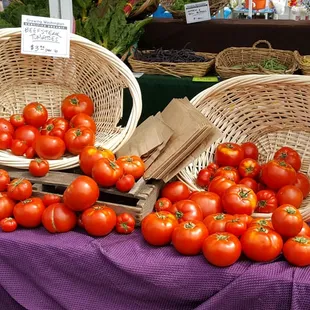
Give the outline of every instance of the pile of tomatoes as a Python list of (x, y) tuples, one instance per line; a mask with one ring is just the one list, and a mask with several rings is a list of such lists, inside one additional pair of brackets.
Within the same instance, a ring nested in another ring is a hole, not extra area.
[[(142, 234), (147, 242), (156, 246), (163, 246), (171, 243), (180, 254), (187, 255), (196, 255), (202, 252), (208, 262), (217, 266), (228, 266), (236, 262), (242, 254), (253, 261), (264, 262), (274, 261), (282, 252), (288, 262), (294, 265), (301, 266), (310, 265), (310, 228), (303, 220), (301, 213), (298, 209), (310, 192), (310, 185), (308, 177), (300, 172), (301, 162), (299, 154), (291, 148), (283, 147), (276, 152), (273, 159), (261, 165), (258, 162), (258, 150), (255, 144), (248, 142), (241, 145), (230, 143), (223, 143), (218, 146), (215, 153), (215, 161), (199, 172), (197, 178), (197, 184), (206, 190), (198, 192), (191, 192), (185, 184), (179, 181), (169, 183), (162, 189), (161, 197), (156, 203), (155, 212), (148, 215), (142, 222)], [(254, 212), (259, 213), (267, 213), (271, 214), (271, 219), (257, 218), (252, 217)]]

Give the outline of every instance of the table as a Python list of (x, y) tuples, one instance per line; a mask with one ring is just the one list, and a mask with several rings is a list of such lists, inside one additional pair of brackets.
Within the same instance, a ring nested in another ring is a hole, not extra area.
[(141, 310), (185, 310), (189, 309), (204, 310), (301, 310), (310, 309), (310, 267), (304, 268), (291, 267), (280, 258), (272, 263), (253, 263), (243, 258), (234, 265), (227, 268), (219, 268), (209, 265), (202, 255), (191, 257), (180, 256), (171, 246), (156, 248), (149, 245), (144, 241), (139, 229), (130, 235), (119, 235), (114, 232), (103, 238), (93, 238), (78, 230), (63, 234), (52, 235), (42, 228), (28, 230), (20, 229), (12, 233), (0, 233), (0, 297), (1, 309), (10, 310), (28, 309), (33, 310), (102, 310)]

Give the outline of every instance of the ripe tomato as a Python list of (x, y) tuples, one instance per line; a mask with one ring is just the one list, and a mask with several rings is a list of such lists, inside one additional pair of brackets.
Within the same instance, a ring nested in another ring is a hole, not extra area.
[(116, 214), (114, 210), (104, 205), (95, 205), (85, 210), (82, 215), (82, 220), (84, 228), (89, 235), (100, 237), (100, 236), (104, 236), (110, 233), (114, 228), (116, 224)]
[(235, 218), (239, 218), (242, 221), (246, 223), (246, 224), (248, 228), (251, 224), (253, 220), (254, 219), (250, 216), (246, 214), (235, 214), (234, 216)]
[(303, 195), (302, 191), (298, 188), (292, 185), (287, 185), (283, 187), (277, 192), (277, 196), (278, 204), (281, 205), (286, 204), (290, 204), (297, 208), (299, 208), (301, 206), (303, 199)]
[(54, 136), (52, 136), (44, 135), (37, 138), (34, 145), (35, 151), (38, 156), (43, 159), (54, 160), (61, 158), (64, 155), (66, 148), (64, 141), (58, 137)]
[(13, 214), (15, 219), (18, 224), (24, 227), (29, 228), (34, 228), (40, 225), (42, 219), (42, 215), (45, 209), (45, 207), (41, 199), (37, 197), (31, 197), (27, 199), (20, 202), (16, 204), (13, 210)]
[(163, 197), (167, 198), (173, 203), (181, 200), (185, 200), (189, 198), (190, 194), (190, 191), (187, 185), (180, 181), (174, 181), (176, 182), (171, 182), (166, 184), (163, 188), (161, 192), (161, 197)]
[(45, 107), (41, 104), (37, 102), (33, 102), (26, 105), (23, 110), (23, 116), (27, 124), (35, 127), (38, 128), (44, 125), (46, 122), (48, 118), (48, 113)]
[(286, 241), (283, 247), (283, 254), (286, 260), (291, 264), (300, 267), (304, 267), (310, 265), (310, 238), (302, 236), (297, 236)]
[(25, 125), (17, 128), (14, 135), (14, 138), (18, 140), (25, 141), (29, 147), (34, 145), (32, 144), (40, 137), (40, 133), (36, 127), (29, 125)]
[(303, 226), (303, 219), (301, 213), (293, 206), (289, 204), (284, 204), (279, 207), (273, 212), (272, 217), (272, 224), (274, 228), (278, 233), (284, 237), (293, 237), (298, 235), (298, 234), (301, 230)]
[(301, 168), (301, 160), (299, 154), (293, 149), (289, 147), (282, 147), (275, 153), (274, 158), (275, 159), (280, 161), (284, 161), (290, 165), (297, 171)]
[(16, 139), (14, 139), (13, 141), (12, 139), (11, 150), (12, 154), (17, 155), (15, 156), (20, 156), (24, 155), (28, 148), (28, 144), (24, 141)]
[(240, 237), (247, 229), (247, 224), (239, 218), (238, 217), (234, 217), (234, 218), (226, 222), (225, 229), (225, 231), (234, 235), (237, 237)]
[(212, 264), (219, 267), (225, 267), (229, 266), (233, 264), (238, 260), (241, 255), (241, 246), (240, 242), (238, 238), (232, 234), (225, 232), (217, 234), (213, 234), (206, 238), (203, 244), (203, 254), (207, 261)]
[(123, 175), (120, 179), (117, 180), (116, 184), (116, 188), (121, 192), (128, 192), (134, 187), (135, 183), (135, 179), (132, 175), (128, 174), (127, 175)]
[(256, 160), (249, 158), (244, 158), (239, 165), (238, 169), (240, 176), (244, 178), (244, 177), (255, 178), (259, 175), (260, 171), (261, 168), (259, 164)]
[(214, 177), (221, 176), (231, 180), (237, 183), (240, 181), (240, 177), (238, 172), (237, 169), (234, 168), (229, 166), (225, 166), (220, 168), (215, 172)]
[(116, 162), (119, 166), (123, 167), (124, 173), (133, 175), (136, 180), (142, 177), (144, 173), (145, 169), (144, 163), (142, 159), (138, 156), (121, 156), (123, 157), (119, 157)]
[(2, 219), (0, 222), (0, 226), (3, 232), (12, 232), (16, 230), (17, 228), (17, 224), (16, 220), (10, 217), (9, 217)]
[(61, 197), (56, 194), (45, 194), (42, 199), (43, 203), (44, 203), (45, 207), (47, 207), (53, 204), (60, 203), (61, 201)]
[(26, 158), (31, 159), (33, 159), (35, 156), (36, 155), (34, 147), (28, 147), (25, 153)]
[(144, 238), (149, 244), (156, 246), (163, 246), (170, 243), (172, 239), (172, 234), (175, 228), (178, 224), (178, 221), (174, 215), (167, 211), (159, 211), (161, 212), (152, 213), (148, 215), (142, 220), (141, 225), (141, 231)]
[(177, 225), (172, 234), (172, 243), (175, 249), (180, 253), (184, 255), (198, 255), (201, 251), (204, 240), (209, 236), (208, 231), (206, 227), (202, 222), (198, 221), (186, 221)]
[(201, 170), (200, 170), (197, 176), (196, 183), (198, 186), (203, 187), (207, 187), (210, 183), (213, 178), (214, 174), (214, 173), (211, 169), (205, 168)]
[(11, 199), (9, 197), (3, 196), (1, 194), (0, 199), (0, 220), (5, 219), (3, 218), (11, 217), (13, 214), (13, 209), (15, 205), (15, 202)]
[(52, 233), (62, 233), (67, 232), (71, 230), (76, 226), (77, 222), (77, 218), (76, 214), (63, 203), (55, 203), (48, 206), (44, 211), (42, 217), (42, 223), (46, 230)]
[(220, 213), (222, 212), (222, 208), (221, 201), (220, 197), (215, 193), (209, 192), (196, 192), (198, 193), (194, 193), (188, 198), (191, 200), (195, 202), (199, 205), (201, 209), (203, 214), (203, 218), (211, 214)]
[(98, 200), (99, 196), (99, 188), (96, 182), (91, 178), (87, 176), (79, 176), (68, 186), (63, 195), (63, 200), (66, 206), (75, 211), (82, 211), (91, 207)]
[(121, 234), (129, 234), (134, 230), (135, 226), (135, 219), (131, 214), (127, 213), (122, 213), (118, 215), (116, 219), (116, 231)]
[(221, 197), (227, 189), (236, 184), (235, 183), (235, 182), (224, 177), (220, 176), (216, 177), (210, 182), (209, 188), (208, 186), (208, 191), (211, 192), (215, 193)]
[(90, 116), (92, 116), (94, 112), (94, 106), (93, 102), (87, 95), (83, 94), (74, 94), (67, 96), (62, 102), (61, 106), (61, 110), (63, 114), (65, 119), (71, 120), (72, 117), (79, 113), (84, 113)]
[(80, 127), (76, 128), (72, 128), (70, 129), (65, 133), (64, 140), (68, 151), (74, 155), (79, 155), (85, 147), (90, 146), (94, 146), (95, 142), (95, 136), (94, 132), (90, 129), (86, 127)]
[(213, 172), (217, 172), (215, 171), (220, 167), (215, 163), (213, 162), (207, 165), (209, 166), (205, 167)]
[(298, 236), (301, 236), (310, 237), (310, 229), (309, 225), (305, 222), (303, 222), (303, 226), (301, 230), (298, 234)]
[(41, 135), (47, 135), (59, 137), (59, 138), (64, 139), (65, 133), (68, 131), (69, 127), (69, 122), (65, 119), (61, 117), (56, 117), (58, 118), (52, 118), (47, 121), (41, 130)]
[(22, 114), (14, 114), (10, 116), (10, 123), (11, 123), (13, 127), (17, 128), (22, 126), (27, 124), (26, 123), (26, 122)]
[(209, 232), (209, 234), (212, 234), (221, 232), (225, 232), (225, 228), (227, 221), (233, 219), (233, 216), (228, 214), (220, 213), (215, 213), (217, 214), (208, 215), (203, 221)]
[(158, 212), (162, 211), (166, 211), (170, 209), (172, 206), (172, 204), (170, 200), (166, 198), (162, 197), (164, 198), (160, 198), (156, 201), (155, 206), (155, 210)]
[(21, 178), (17, 179), (13, 179), (8, 185), (7, 192), (7, 196), (12, 199), (15, 200), (25, 200), (29, 198), (32, 194), (32, 185), (29, 180)]
[(10, 149), (12, 145), (12, 141), (13, 139), (11, 134), (3, 132), (0, 132), (0, 150), (5, 150)]
[(104, 158), (97, 161), (96, 161), (93, 167), (92, 172), (92, 176), (95, 181), (100, 185), (104, 187), (107, 187), (114, 186), (119, 179), (123, 176), (123, 168), (117, 164), (117, 162), (109, 160), (110, 159)]
[(2, 169), (0, 169), (0, 192), (6, 191), (8, 187), (8, 185), (10, 182), (10, 177), (7, 171)]
[(96, 133), (96, 126), (95, 122), (92, 117), (84, 113), (79, 113), (77, 114), (71, 118), (70, 122), (70, 126), (74, 128), (80, 127), (81, 126), (89, 128), (95, 133)]
[(42, 177), (46, 175), (49, 171), (49, 165), (48, 161), (37, 158), (38, 159), (31, 160), (29, 166), (29, 170), (30, 174), (36, 177)]
[(215, 152), (215, 161), (217, 165), (222, 166), (228, 166), (237, 167), (244, 158), (244, 152), (243, 150), (238, 144), (234, 143), (227, 143), (229, 142), (225, 143), (219, 144)]
[(261, 179), (265, 185), (266, 185), (271, 189), (277, 190), (286, 185), (291, 185), (295, 183), (296, 181), (296, 171), (287, 163), (283, 161), (272, 160), (262, 167)]
[(306, 198), (308, 195), (310, 191), (310, 184), (308, 176), (302, 173), (298, 172), (297, 173), (297, 177), (296, 181), (293, 185), (297, 187), (301, 190), (303, 194), (303, 198)]
[(246, 178), (241, 179), (239, 182), (239, 184), (242, 184), (247, 187), (253, 190), (254, 193), (256, 193), (258, 189), (258, 184), (254, 179), (246, 177)]
[(241, 145), (241, 146), (244, 152), (244, 158), (251, 158), (255, 160), (257, 160), (259, 154), (257, 146), (254, 143), (250, 142), (246, 142)]
[(253, 219), (249, 226), (251, 228), (264, 227), (270, 229), (274, 229), (271, 221), (272, 220), (260, 218), (256, 218), (254, 219)]
[(172, 205), (173, 206), (168, 209), (168, 211), (175, 215), (175, 216), (178, 220), (180, 224), (181, 223), (185, 221), (194, 221), (192, 220), (202, 221), (203, 219), (203, 215), (202, 211), (200, 207), (196, 202), (189, 200), (181, 200)]
[(13, 136), (14, 132), (14, 128), (11, 123), (7, 120), (3, 118), (0, 118), (0, 133), (8, 133)]
[(271, 190), (262, 190), (256, 193), (257, 199), (257, 203), (256, 207), (255, 212), (260, 213), (271, 213), (278, 207), (278, 203), (275, 192)]
[(254, 211), (256, 207), (257, 202), (257, 198), (255, 193), (249, 188), (243, 185), (238, 184), (233, 186), (226, 190), (222, 197), (222, 203), (224, 210), (228, 213), (233, 215), (236, 214), (246, 214), (251, 215)]
[(274, 260), (281, 253), (283, 245), (283, 241), (280, 235), (275, 231), (262, 226), (251, 229), (248, 229), (241, 237), (240, 241), (242, 246), (243, 253), (250, 259), (254, 261), (262, 262), (266, 262)]

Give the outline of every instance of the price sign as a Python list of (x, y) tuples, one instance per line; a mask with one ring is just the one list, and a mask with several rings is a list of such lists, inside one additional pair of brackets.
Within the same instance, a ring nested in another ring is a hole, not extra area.
[(59, 57), (70, 58), (70, 21), (61, 19), (32, 16), (24, 15), (22, 17), (22, 28), (21, 49), (21, 53), (24, 54)]
[(210, 9), (209, 5), (209, 1), (204, 1), (202, 2), (193, 3), (187, 4), (185, 6), (185, 11), (187, 24), (200, 22), (208, 20), (212, 19), (211, 18)]

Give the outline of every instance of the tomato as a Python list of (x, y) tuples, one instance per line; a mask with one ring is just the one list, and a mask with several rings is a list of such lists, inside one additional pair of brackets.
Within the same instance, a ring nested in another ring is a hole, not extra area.
[(82, 215), (82, 220), (84, 228), (89, 235), (95, 236), (99, 237), (107, 235), (113, 230), (116, 224), (116, 214), (114, 210), (104, 205), (95, 205), (85, 210)]
[(184, 255), (198, 255), (201, 251), (204, 240), (208, 237), (208, 231), (206, 227), (202, 222), (198, 221), (186, 221), (177, 225), (172, 234), (172, 243), (175, 249), (180, 253)]
[(2, 169), (0, 169), (0, 192), (5, 191), (7, 190), (8, 186), (8, 185), (10, 182), (10, 177), (7, 171)]
[(196, 192), (198, 193), (194, 193), (188, 198), (191, 200), (195, 202), (199, 205), (201, 209), (203, 214), (203, 218), (211, 214), (220, 213), (222, 212), (222, 208), (221, 201), (220, 197), (215, 193), (209, 192)]
[(217, 214), (208, 215), (203, 221), (209, 232), (209, 234), (212, 234), (221, 232), (225, 232), (225, 228), (227, 221), (233, 219), (233, 216), (228, 214), (220, 213), (215, 213)]
[(28, 147), (25, 153), (26, 158), (31, 159), (33, 159), (36, 155), (34, 147)]
[(217, 234), (213, 234), (207, 237), (203, 243), (203, 254), (207, 261), (212, 264), (219, 267), (225, 267), (229, 266), (233, 264), (238, 260), (241, 255), (242, 249), (241, 251), (241, 246), (240, 242), (238, 238), (232, 234), (225, 232)]
[(96, 182), (91, 178), (87, 176), (79, 176), (68, 186), (63, 195), (63, 200), (66, 206), (75, 211), (82, 211), (91, 207), (98, 200), (99, 196), (99, 188)]
[(53, 204), (60, 203), (61, 201), (61, 197), (59, 195), (55, 194), (45, 194), (42, 198), (43, 204), (44, 202), (45, 207), (49, 207), (48, 206)]
[(141, 225), (141, 231), (144, 238), (149, 244), (156, 246), (162, 246), (166, 245), (170, 243), (172, 239), (172, 234), (175, 228), (178, 224), (178, 221), (174, 215), (167, 211), (159, 211), (161, 212), (152, 213), (148, 215), (142, 220)]
[(11, 148), (12, 142), (13, 139), (11, 134), (3, 132), (0, 132), (0, 150), (6, 150)]
[(259, 175), (260, 171), (261, 168), (259, 164), (256, 160), (249, 158), (244, 158), (239, 165), (238, 170), (241, 177), (244, 177), (255, 178)]
[(254, 211), (256, 207), (257, 202), (257, 198), (255, 193), (249, 188), (243, 185), (238, 184), (232, 186), (226, 190), (222, 197), (222, 203), (224, 210), (228, 213), (233, 215), (236, 214), (246, 214), (251, 215)]
[(26, 122), (22, 114), (14, 114), (10, 116), (10, 123), (11, 123), (13, 127), (17, 128), (22, 126), (27, 124), (26, 123)]
[(236, 183), (238, 183), (240, 179), (239, 173), (238, 173), (237, 169), (234, 168), (229, 166), (225, 166), (220, 168), (215, 172), (214, 177), (221, 176), (231, 180), (235, 182)]
[(70, 126), (74, 128), (82, 126), (85, 127), (90, 128), (95, 134), (96, 132), (96, 126), (95, 122), (92, 117), (84, 113), (79, 113), (77, 114), (71, 118), (70, 122)]
[(172, 202), (168, 199), (163, 197), (163, 198), (158, 199), (155, 204), (155, 209), (157, 212), (161, 211), (165, 211), (169, 210), (172, 206)]
[(287, 185), (283, 187), (277, 192), (277, 196), (278, 204), (281, 205), (286, 204), (290, 204), (297, 208), (299, 208), (301, 205), (303, 201), (303, 195), (302, 191), (298, 188), (292, 185)]
[(227, 189), (236, 184), (235, 183), (235, 182), (224, 177), (220, 176), (216, 177), (210, 182), (209, 188), (208, 186), (208, 191), (211, 192), (218, 194), (221, 197)]
[(32, 185), (29, 180), (21, 178), (17, 179), (13, 179), (8, 185), (7, 192), (8, 197), (14, 200), (24, 200), (29, 198), (32, 194)]
[(243, 253), (250, 259), (254, 261), (262, 262), (266, 262), (271, 261), (277, 258), (277, 256), (281, 253), (283, 245), (283, 241), (280, 235), (275, 231), (262, 226), (251, 229), (248, 229), (241, 237), (240, 241), (242, 246)]
[(258, 149), (256, 145), (254, 143), (250, 142), (244, 142), (246, 143), (242, 143), (241, 148), (243, 149), (244, 153), (244, 158), (251, 158), (255, 160), (257, 160), (259, 155)]
[(291, 185), (295, 183), (297, 178), (296, 171), (290, 165), (283, 161), (272, 160), (262, 167), (261, 180), (262, 178), (263, 183), (269, 187), (271, 189), (277, 190), (286, 185)]
[(69, 127), (69, 122), (65, 119), (61, 117), (56, 117), (58, 118), (52, 118), (50, 119), (46, 122), (41, 130), (41, 135), (47, 135), (59, 137), (59, 138), (64, 139), (65, 133), (68, 131)]
[(280, 161), (284, 161), (290, 165), (297, 171), (301, 168), (301, 160), (299, 154), (293, 149), (289, 147), (282, 147), (275, 153), (274, 158), (275, 159)]
[(194, 221), (192, 220), (202, 221), (203, 219), (203, 215), (202, 211), (200, 207), (196, 202), (189, 200), (181, 200), (172, 205), (173, 206), (167, 210), (176, 216), (175, 217), (178, 219), (179, 223), (181, 223), (185, 221)]
[(272, 213), (278, 206), (278, 200), (277, 200), (275, 192), (271, 190), (262, 190), (256, 193), (257, 199), (257, 203), (256, 207), (255, 212), (260, 213)]
[(135, 220), (133, 216), (131, 214), (127, 213), (122, 213), (118, 215), (116, 219), (116, 231), (121, 234), (129, 234), (134, 230), (135, 226)]
[(42, 215), (45, 209), (45, 207), (41, 199), (37, 197), (31, 197), (27, 199), (20, 202), (16, 204), (13, 210), (13, 214), (15, 219), (18, 224), (24, 227), (29, 228), (34, 228), (40, 225), (42, 219)]
[(219, 169), (219, 166), (215, 163), (213, 162), (207, 165), (209, 166), (205, 167), (213, 172), (216, 172), (217, 169)]
[(303, 226), (301, 230), (298, 234), (298, 236), (303, 236), (310, 237), (310, 229), (309, 225), (305, 222), (303, 222)]
[(187, 185), (180, 181), (174, 181), (176, 182), (171, 182), (166, 184), (163, 188), (161, 192), (161, 197), (163, 197), (167, 198), (173, 203), (181, 200), (185, 200), (189, 198), (190, 194), (191, 194), (189, 189)]
[(123, 176), (123, 168), (117, 164), (117, 162), (109, 160), (110, 159), (104, 158), (97, 161), (96, 161), (93, 167), (92, 172), (92, 176), (95, 181), (100, 185), (104, 187), (107, 187), (114, 186), (119, 179)]
[(9, 217), (2, 219), (0, 222), (0, 226), (3, 232), (12, 232), (16, 230), (17, 228), (17, 224), (16, 220), (10, 217)]
[(200, 170), (197, 176), (196, 183), (198, 186), (203, 187), (207, 187), (213, 178), (214, 174), (215, 173), (211, 170), (207, 168), (203, 168), (205, 169)]
[(122, 156), (117, 159), (117, 161), (116, 161), (119, 166), (123, 167), (124, 173), (125, 174), (129, 174), (133, 175), (136, 180), (142, 177), (145, 171), (145, 168), (143, 160), (138, 156)]
[(51, 160), (55, 160), (60, 158), (64, 155), (66, 148), (64, 141), (58, 137), (45, 135), (46, 136), (41, 136), (37, 138), (35, 143), (34, 145), (35, 151), (38, 156), (43, 159)]
[(15, 202), (11, 199), (9, 197), (3, 196), (1, 194), (0, 199), (0, 220), (4, 219), (5, 218), (9, 217), (13, 215), (13, 209), (15, 205)]
[(0, 118), (0, 133), (7, 133), (11, 135), (12, 137), (14, 133), (14, 128), (11, 123), (7, 120), (3, 118)]
[(229, 142), (225, 143), (219, 144), (215, 152), (215, 161), (217, 165), (222, 166), (228, 166), (237, 167), (244, 158), (244, 152), (243, 150), (238, 144), (234, 143), (227, 143)]
[(284, 237), (293, 237), (298, 235), (298, 234), (301, 230), (303, 226), (303, 219), (301, 213), (293, 206), (289, 204), (284, 204), (279, 207), (273, 212), (272, 217), (272, 224), (274, 228), (278, 233)]
[(48, 206), (44, 211), (42, 217), (42, 223), (46, 230), (52, 233), (62, 233), (67, 232), (71, 230), (76, 226), (77, 222), (77, 218), (76, 214), (63, 203), (55, 203)]
[(256, 193), (258, 189), (258, 184), (254, 179), (246, 177), (246, 178), (241, 179), (239, 182), (239, 184), (242, 184), (247, 187), (253, 190), (254, 193)]
[(38, 128), (44, 125), (46, 122), (48, 118), (48, 113), (45, 107), (41, 104), (37, 102), (33, 102), (26, 105), (23, 110), (23, 116), (27, 124), (35, 127)]
[(296, 181), (293, 185), (297, 187), (301, 190), (303, 194), (303, 198), (306, 198), (308, 195), (310, 191), (310, 184), (308, 176), (302, 173), (298, 172), (297, 171), (297, 176)]
[(248, 228), (251, 224), (253, 220), (254, 219), (250, 216), (246, 214), (235, 214), (234, 216), (235, 218), (239, 218), (242, 221), (246, 223), (246, 224)]
[(247, 223), (239, 218), (238, 217), (234, 217), (234, 218), (226, 222), (225, 229), (225, 231), (239, 237), (247, 230)]
[(257, 192), (268, 189), (267, 186), (262, 183), (258, 183), (258, 185)]
[(93, 102), (87, 95), (83, 94), (74, 94), (67, 96), (62, 102), (61, 106), (61, 110), (63, 114), (65, 119), (71, 120), (72, 117), (79, 113), (84, 113), (90, 116), (92, 116), (94, 112), (94, 106)]
[(18, 140), (25, 141), (29, 147), (34, 145), (32, 144), (40, 137), (40, 133), (36, 127), (29, 125), (25, 125), (17, 128), (14, 135), (14, 138)]
[(260, 218), (255, 218), (257, 219), (253, 219), (249, 227), (251, 228), (264, 227), (270, 229), (274, 229), (271, 221), (272, 220)]
[(308, 237), (301, 236), (297, 236), (286, 241), (283, 247), (283, 254), (286, 260), (291, 264), (300, 267), (310, 266), (310, 238)]
[(27, 145), (26, 141), (18, 140), (19, 139), (14, 139), (13, 141), (12, 139), (11, 150), (12, 154), (17, 155), (15, 156), (20, 156), (24, 155), (24, 154), (27, 150), (28, 149), (28, 145)]
[(42, 177), (46, 175), (49, 171), (49, 165), (48, 161), (37, 158), (38, 159), (31, 160), (29, 166), (29, 170), (30, 174), (36, 177)]
[(121, 192), (128, 192), (134, 187), (135, 183), (135, 179), (132, 175), (128, 174), (127, 175), (123, 175), (120, 179), (117, 180), (116, 184), (116, 188)]
[(85, 147), (90, 146), (94, 146), (95, 142), (95, 136), (94, 132), (90, 129), (85, 127), (80, 127), (76, 128), (72, 128), (70, 129), (65, 133), (64, 140), (68, 151), (74, 155), (79, 155)]

